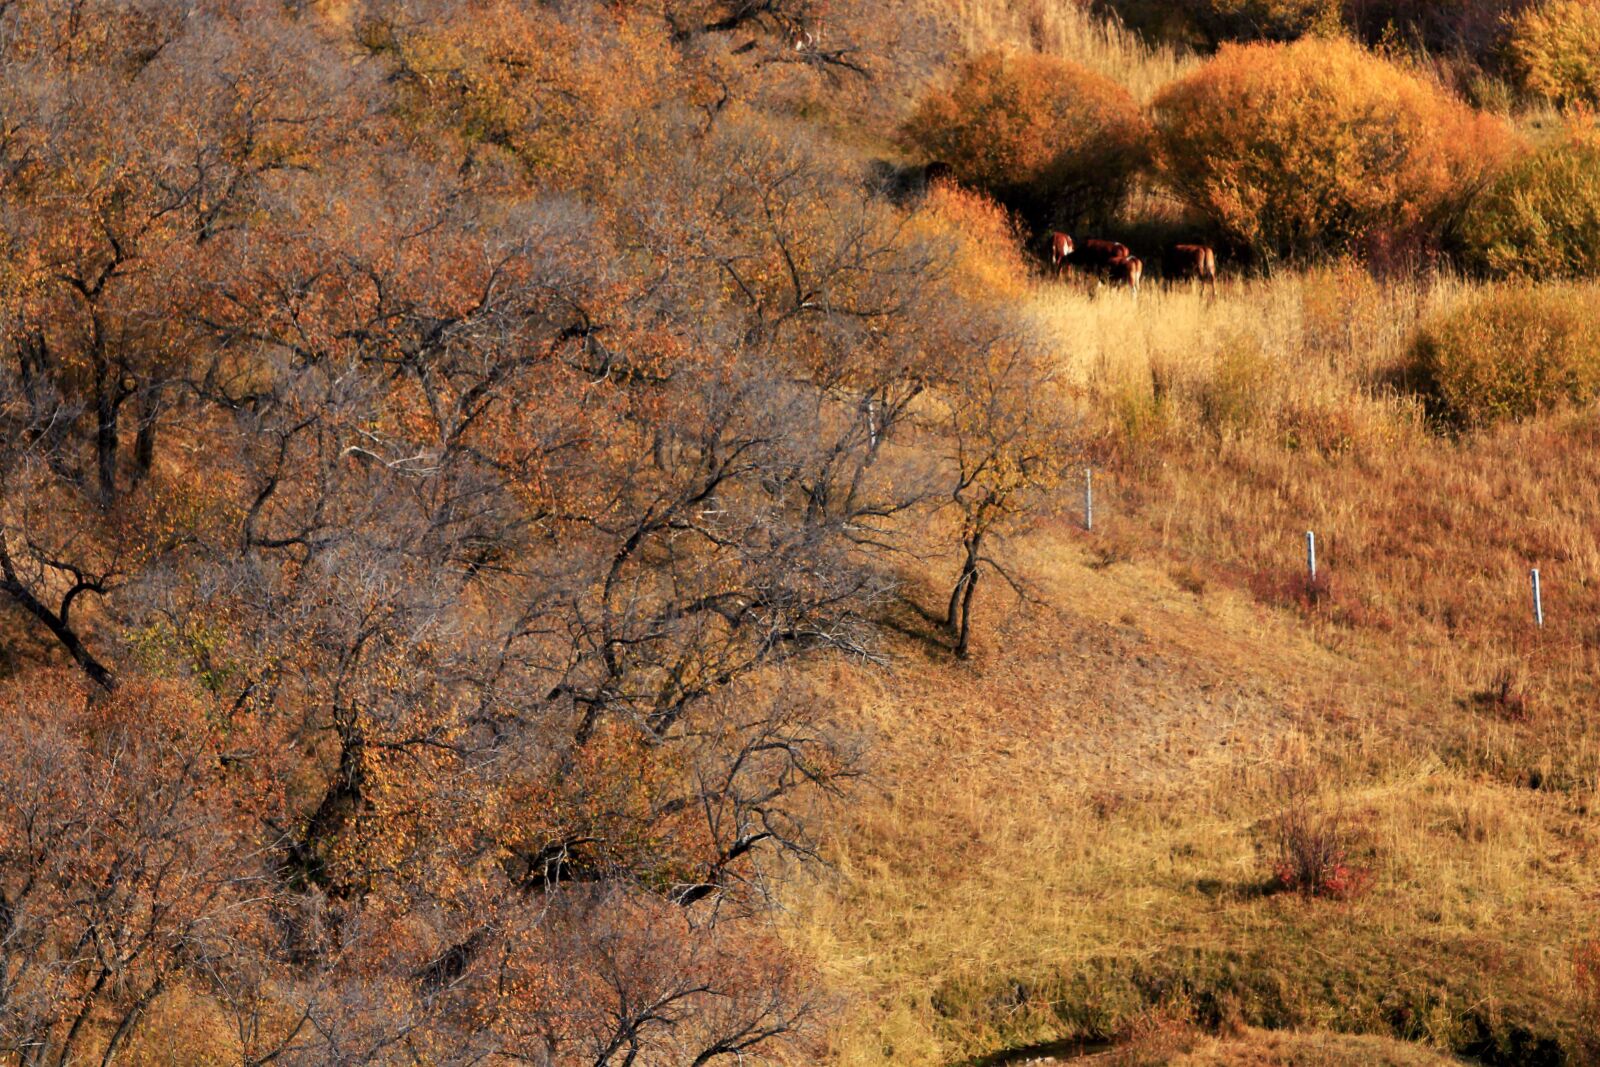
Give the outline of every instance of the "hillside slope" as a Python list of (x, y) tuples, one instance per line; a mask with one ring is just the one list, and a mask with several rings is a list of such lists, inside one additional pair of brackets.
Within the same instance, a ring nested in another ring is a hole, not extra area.
[[(1589, 790), (1544, 791), (1487, 769), (1487, 752), (1537, 765), (1560, 732), (1502, 721), (1440, 684), (1438, 653), (1420, 656), (1394, 633), (1261, 592), (1209, 544), (1165, 540), (1174, 511), (1149, 495), (1158, 485), (1217, 476), (1180, 449), (1168, 461), (1101, 476), (1094, 534), (1069, 513), (1011, 548), (1010, 559), (1029, 582), (1027, 603), (1001, 587), (986, 592), (975, 661), (959, 664), (915, 635), (898, 644), (893, 671), (839, 670), (833, 682), (875, 741), (873, 788), (845, 811), (827, 852), (834, 867), (793, 900), (792, 936), (816, 955), (847, 1006), (834, 1046), (837, 1063), (953, 1063), (1061, 1040), (1139, 1041), (1148, 1034), (1252, 1026), (1380, 1034), (1498, 1063), (1560, 1062), (1576, 1048), (1570, 951), (1594, 931), (1596, 831), (1588, 818)], [(1332, 822), (1371, 889), (1342, 902), (1275, 891), (1275, 824), (1285, 810), (1310, 810)], [(1191, 295), (1154, 295), (1151, 308), (1110, 293), (1091, 298), (1040, 290), (1046, 315), (1114, 317), (1157, 337)], [(1221, 333), (1237, 328), (1240, 300), (1295, 300), (1281, 287), (1274, 296), (1231, 295)], [(1282, 531), (1283, 569), (1292, 575), (1303, 532)], [(1192, 1062), (1376, 1062), (1362, 1059), (1223, 1058)], [(916, 601), (941, 602), (936, 567)], [(913, 636), (924, 623), (909, 609), (904, 629)], [(1105, 402), (1087, 390), (1087, 419)], [(1333, 563), (1361, 570), (1363, 556)], [(1296, 329), (1292, 317), (1262, 328)]]

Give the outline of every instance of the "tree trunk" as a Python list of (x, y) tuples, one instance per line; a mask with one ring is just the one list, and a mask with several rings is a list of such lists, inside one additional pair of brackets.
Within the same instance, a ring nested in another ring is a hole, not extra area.
[(65, 619), (45, 606), (18, 577), (2, 537), (0, 537), (0, 591), (4, 592), (46, 627), (94, 682), (109, 692), (116, 688), (115, 676), (87, 648)]
[(165, 975), (156, 980), (146, 992), (125, 1012), (121, 1021), (105, 1048), (100, 1067), (108, 1067), (115, 1062), (116, 1053), (153, 1000), (161, 994), (165, 983)]
[(151, 385), (145, 390), (141, 403), (140, 419), (135, 444), (135, 481), (141, 481), (152, 470), (157, 433), (157, 426), (160, 408), (160, 385)]
[(968, 658), (973, 598), (982, 572), (974, 566), (967, 581), (962, 599), (958, 632), (955, 651), (958, 658)]
[(102, 361), (97, 369), (95, 385), (96, 434), (95, 439), (99, 491), (102, 508), (108, 509), (116, 502), (116, 469), (119, 446), (119, 403), (115, 394), (118, 384), (110, 380), (112, 369)]
[(335, 839), (365, 802), (364, 732), (353, 717), (350, 721), (337, 725), (340, 736), (340, 754), (338, 766), (318, 806), (309, 819), (301, 838), (289, 847), (290, 864), (306, 882), (320, 886), (336, 896), (342, 895), (349, 887), (334, 884), (327, 867), (328, 855)]
[(970, 632), (971, 611), (974, 593), (981, 575), (980, 560), (982, 533), (977, 533), (968, 538), (965, 544), (966, 552), (960, 576), (952, 592), (947, 609), (945, 625), (955, 642), (956, 655), (963, 658), (967, 655)]

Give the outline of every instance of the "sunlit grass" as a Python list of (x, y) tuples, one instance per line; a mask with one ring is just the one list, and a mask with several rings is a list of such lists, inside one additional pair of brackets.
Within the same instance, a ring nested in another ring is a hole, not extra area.
[[(1154, 1011), (1223, 1024), (1365, 1031), (1460, 1050), (1477, 1024), (1568, 1035), (1572, 945), (1594, 931), (1596, 835), (1588, 821), (1600, 751), (1593, 725), (1600, 556), (1600, 450), (1592, 415), (1571, 412), (1456, 439), (1430, 429), (1420, 401), (1399, 384), (1419, 318), (1468, 295), (1471, 285), (1452, 279), (1381, 284), (1353, 268), (1225, 283), (1216, 301), (1184, 287), (1132, 295), (1041, 280), (1027, 298), (1028, 313), (1070, 374), (1102, 476), (1096, 535), (1081, 534), (1071, 514), (1009, 551), (1039, 602), (1028, 610), (996, 592), (983, 609), (976, 666), (959, 667), (916, 647), (917, 670), (840, 679), (877, 742), (881, 789), (861, 797), (828, 849), (836, 868), (795, 897), (792, 935), (814, 953), (847, 1003), (834, 1043), (839, 1064), (939, 1063), (1062, 1037), (1139, 1035)], [(1343, 815), (1373, 876), (1371, 891), (1349, 904), (1265, 894), (1264, 828), (1285, 803), (1282, 770), (1291, 764), (1314, 769), (1320, 809)], [(1541, 635), (1532, 629), (1525, 581), (1532, 562), (1554, 576), (1558, 607)], [(1320, 531), (1330, 588), (1304, 596), (1302, 537)], [(1496, 704), (1494, 679), (1506, 675), (1525, 705)], [(1195, 1063), (1229, 1063), (1239, 1049), (1217, 1044)]]

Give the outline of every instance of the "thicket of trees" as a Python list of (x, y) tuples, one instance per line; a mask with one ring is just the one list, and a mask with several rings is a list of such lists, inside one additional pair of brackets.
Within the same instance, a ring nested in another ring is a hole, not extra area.
[(1049, 381), (1043, 353), (991, 304), (943, 285), (954, 252), (925, 208), (890, 206), (837, 151), (780, 117), (796, 92), (848, 92), (869, 60), (810, 0), (529, 5), (506, 0), (378, 2), (326, 11), (313, 4), (95, 0), (72, 7), (22, 0), (0, 7), (0, 80), (9, 103), (0, 137), (0, 751), (0, 1059), (36, 1065), (111, 1059), (138, 1046), (162, 997), (186, 998), (190, 1047), (243, 1062), (718, 1063), (755, 1051), (804, 1057), (817, 1007), (804, 972), (765, 923), (768, 871), (813, 849), (816, 802), (858, 773), (854, 742), (789, 662), (825, 654), (868, 656), (904, 550), (950, 553), (953, 644), (967, 650), (971, 596), (995, 543), (1071, 443), (1068, 425), (1025, 417)]

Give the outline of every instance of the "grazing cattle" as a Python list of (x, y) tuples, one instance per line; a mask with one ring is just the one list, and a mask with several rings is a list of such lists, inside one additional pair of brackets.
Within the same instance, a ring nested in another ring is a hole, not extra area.
[(1179, 244), (1169, 249), (1164, 262), (1164, 276), (1174, 280), (1196, 280), (1203, 287), (1209, 284), (1214, 295), (1216, 291), (1217, 277), (1215, 251), (1208, 246), (1189, 244)]
[(1070, 235), (1059, 232), (1052, 232), (1049, 236), (1049, 246), (1050, 262), (1058, 278), (1067, 263), (1068, 257), (1074, 252), (1074, 242)]
[(1119, 242), (1090, 238), (1078, 243), (1071, 249), (1069, 266), (1082, 268), (1099, 273), (1109, 271), (1113, 263), (1130, 257), (1131, 253), (1127, 246)]
[(1141, 283), (1143, 272), (1143, 261), (1137, 256), (1127, 255), (1111, 262), (1106, 268), (1113, 283), (1127, 285), (1137, 297)]

